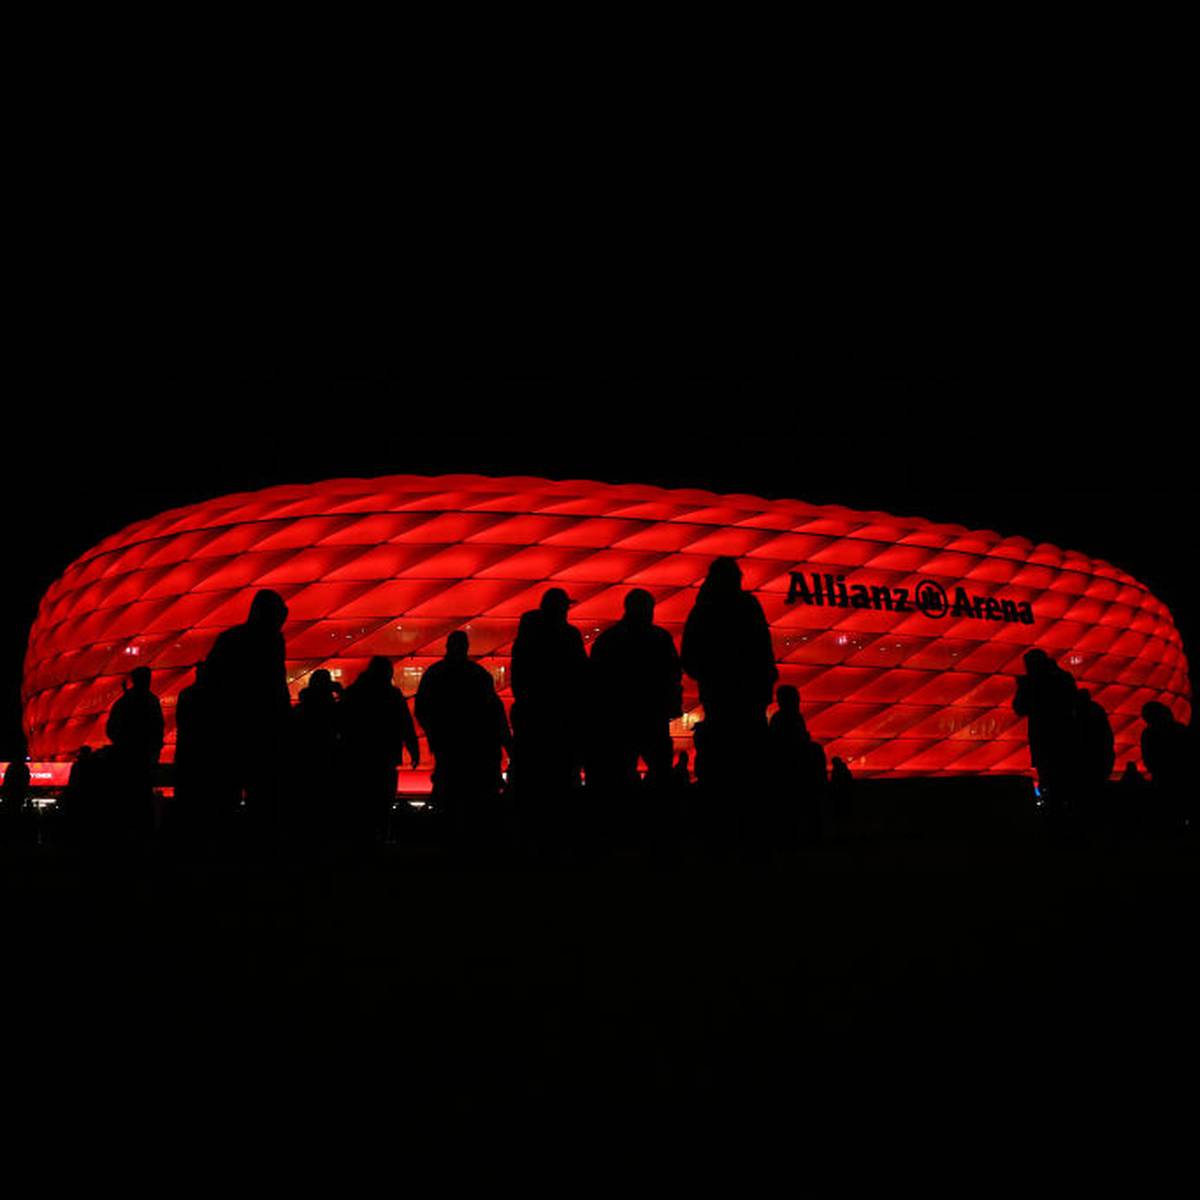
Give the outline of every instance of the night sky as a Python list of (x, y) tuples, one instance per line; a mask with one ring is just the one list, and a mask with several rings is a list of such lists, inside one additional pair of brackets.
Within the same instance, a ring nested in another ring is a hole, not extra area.
[(126, 524), (169, 508), (238, 490), (347, 475), (464, 472), (643, 482), (783, 497), (919, 516), (1046, 541), (1108, 560), (1142, 580), (1172, 610), (1194, 664), (1199, 630), (1192, 581), (1197, 491), (1193, 448), (1180, 427), (1169, 380), (1130, 370), (1082, 372), (1076, 377), (988, 373), (899, 377), (843, 369), (824, 360), (810, 374), (692, 379), (669, 373), (599, 382), (586, 378), (419, 371), (370, 379), (296, 374), (108, 374), (104, 371), (35, 374), (19, 387), (3, 474), (5, 571), (0, 610), (0, 758), (10, 758), (19, 732), (19, 671), (28, 629), (43, 589), (81, 552)]
[(403, 102), (355, 99), (342, 121), (304, 58), (289, 86), (243, 95), (215, 81), (211, 56), (194, 77), (170, 54), (153, 84), (112, 69), (85, 41), (78, 54), (98, 76), (56, 65), (20, 117), (0, 430), (0, 755), (12, 753), (22, 650), (39, 595), (75, 556), (134, 519), (234, 490), (344, 475), (468, 471), (688, 485), (911, 514), (1042, 540), (1110, 560), (1148, 585), (1171, 609), (1196, 660), (1196, 602), (1191, 580), (1197, 504), (1195, 337), (1190, 264), (1192, 223), (1185, 70), (1164, 70), (1157, 45), (1143, 78), (1082, 47), (1076, 26), (983, 65), (977, 53), (934, 54), (939, 68), (926, 74), (885, 44), (896, 80), (843, 59), (755, 71), (748, 91), (713, 85), (725, 67), (681, 55), (698, 73), (685, 92), (666, 89), (620, 110), (608, 60), (584, 104), (559, 103), (559, 90), (499, 88), (461, 89), (407, 61)]

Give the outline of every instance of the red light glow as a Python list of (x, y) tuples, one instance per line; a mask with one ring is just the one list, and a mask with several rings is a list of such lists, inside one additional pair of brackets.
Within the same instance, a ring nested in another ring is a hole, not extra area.
[[(1015, 538), (876, 512), (645, 486), (465, 476), (333, 480), (224, 497), (152, 517), (111, 536), (72, 564), (45, 594), (31, 632), (23, 679), (24, 720), (31, 752), (41, 760), (68, 760), (82, 744), (103, 745), (105, 717), (132, 666), (149, 666), (168, 720), (166, 759), (173, 752), (175, 699), (220, 631), (244, 619), (255, 590), (273, 586), (289, 604), (288, 677), (293, 696), (322, 665), (348, 683), (375, 653), (395, 659), (398, 683), (410, 698), (424, 668), (441, 656), (447, 633), (463, 627), (507, 702), (510, 652), (518, 620), (552, 583), (567, 588), (586, 636), (619, 618), (628, 587), (646, 587), (658, 600), (657, 618), (677, 639), (713, 556), (735, 555), (771, 622), (781, 682), (799, 686), (810, 732), (862, 776), (1028, 772), (1025, 726), (1010, 707), (1024, 652), (1037, 645), (1062, 661), (1110, 715), (1120, 768), (1137, 757), (1143, 703), (1159, 699), (1183, 722), (1191, 712), (1186, 659), (1168, 610), (1137, 581), (1104, 562)], [(942, 614), (835, 603), (788, 603), (793, 574), (911, 596), (928, 579), (979, 603), (977, 613), (958, 607)], [(692, 688), (674, 730), (678, 747), (687, 749), (700, 709)], [(1033, 623), (998, 618), (1002, 601), (1029, 604)]]

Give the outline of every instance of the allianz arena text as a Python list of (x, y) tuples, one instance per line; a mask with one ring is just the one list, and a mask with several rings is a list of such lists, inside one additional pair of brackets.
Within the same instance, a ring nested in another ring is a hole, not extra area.
[[(256, 590), (273, 587), (288, 602), (287, 671), (293, 697), (319, 666), (348, 684), (375, 654), (394, 659), (397, 683), (411, 699), (424, 669), (442, 655), (446, 635), (462, 628), (508, 702), (510, 655), (520, 616), (552, 585), (564, 587), (573, 601), (570, 617), (588, 642), (620, 616), (627, 589), (642, 586), (657, 598), (656, 619), (679, 640), (699, 586), (715, 556), (735, 555), (771, 626), (781, 682), (798, 686), (810, 733), (864, 777), (1028, 772), (1025, 723), (1011, 709), (1025, 651), (1041, 646), (1104, 706), (1115, 733), (1117, 770), (1138, 757), (1142, 705), (1158, 699), (1184, 722), (1190, 713), (1187, 661), (1169, 612), (1142, 584), (1108, 563), (1025, 539), (877, 512), (692, 490), (518, 477), (402, 476), (283, 486), (223, 497), (154, 516), (112, 535), (70, 565), (44, 596), (31, 631), (23, 677), (24, 720), (33, 759), (62, 762), (84, 744), (103, 745), (105, 718), (132, 667), (149, 666), (167, 718), (166, 760), (173, 754), (175, 700), (221, 631), (244, 620)], [(672, 725), (678, 748), (689, 748), (692, 728), (702, 715), (692, 681), (685, 679), (684, 715)]]

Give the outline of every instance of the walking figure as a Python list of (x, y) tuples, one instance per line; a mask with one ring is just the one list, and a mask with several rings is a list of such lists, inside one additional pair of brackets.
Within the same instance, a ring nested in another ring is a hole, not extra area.
[(246, 622), (220, 633), (205, 660), (203, 679), (206, 718), (213, 742), (211, 761), (218, 807), (225, 812), (244, 804), (253, 831), (260, 836), (268, 835), (278, 819), (291, 706), (286, 675), (283, 629), (289, 611), (279, 593), (266, 588), (255, 594)]
[(336, 819), (332, 815), (341, 784), (339, 777), (341, 744), (340, 703), (343, 692), (341, 684), (333, 680), (329, 669), (319, 668), (311, 673), (308, 684), (299, 692), (296, 708), (292, 711), (291, 782), (291, 833), (302, 842), (312, 841)]
[(697, 742), (697, 776), (701, 782), (727, 792), (740, 782), (742, 794), (761, 787), (764, 768), (767, 711), (778, 674), (769, 627), (758, 599), (741, 587), (742, 573), (733, 557), (721, 557), (713, 561), (685, 625), (681, 653), (683, 670), (697, 681), (704, 717), (703, 751)]
[(1075, 683), (1070, 674), (1052, 661), (1043, 650), (1034, 648), (1024, 655), (1026, 674), (1018, 678), (1013, 706), (1017, 716), (1028, 718), (1028, 737), (1031, 763), (1036, 773), (1044, 811), (1052, 838), (1060, 842), (1065, 835), (1078, 778), (1079, 742)]
[(770, 719), (768, 737), (771, 786), (769, 801), (769, 832), (787, 842), (799, 840), (807, 845), (820, 841), (822, 831), (822, 812), (827, 782), (825, 750), (809, 734), (800, 709), (800, 693), (793, 685), (781, 685), (776, 692), (778, 708)]
[(1142, 714), (1145, 724), (1140, 741), (1142, 760), (1151, 776), (1153, 803), (1158, 819), (1155, 823), (1172, 831), (1179, 831), (1196, 819), (1196, 802), (1194, 781), (1195, 765), (1191, 760), (1189, 730), (1175, 719), (1169, 708), (1157, 701), (1149, 701), (1143, 707)]
[(114, 833), (136, 833), (147, 836), (153, 827), (153, 787), (164, 738), (164, 721), (160, 701), (151, 689), (151, 670), (145, 666), (131, 671), (125, 690), (112, 707), (106, 726), (106, 734), (112, 746), (106, 785), (108, 791), (107, 818)]
[(401, 690), (393, 685), (393, 664), (387, 657), (375, 656), (343, 694), (339, 709), (341, 720), (345, 809), (343, 829), (356, 844), (381, 843), (386, 838), (397, 791), (398, 771), (406, 750), (414, 769), (420, 765), (419, 743), (407, 702)]
[(482, 665), (469, 659), (469, 638), (465, 631), (455, 631), (447, 638), (444, 657), (424, 672), (415, 697), (414, 712), (426, 735), (435, 763), (432, 776), (434, 805), (444, 809), (457, 840), (475, 843), (498, 833), (502, 754), (512, 748), (507, 716), (491, 675)]
[(623, 618), (597, 637), (590, 652), (595, 701), (597, 746), (594, 757), (602, 781), (610, 787), (627, 791), (638, 782), (637, 767), (639, 759), (646, 765), (648, 785), (662, 787), (671, 772), (673, 751), (669, 723), (682, 714), (681, 666), (671, 634), (654, 623), (655, 598), (647, 591), (636, 587), (625, 596)]
[(32, 811), (30, 807), (30, 793), (31, 775), (25, 759), (25, 748), (23, 744), (6, 769), (3, 780), (0, 784), (0, 840), (13, 844), (19, 844), (33, 840)]
[(583, 755), (581, 728), (590, 709), (588, 690), (589, 663), (581, 635), (566, 619), (570, 601), (562, 588), (548, 588), (538, 608), (522, 615), (512, 652), (511, 671), (512, 690), (513, 772), (526, 828), (535, 841), (548, 833), (554, 841), (564, 838), (578, 815), (566, 805), (575, 803), (570, 794), (579, 786)]

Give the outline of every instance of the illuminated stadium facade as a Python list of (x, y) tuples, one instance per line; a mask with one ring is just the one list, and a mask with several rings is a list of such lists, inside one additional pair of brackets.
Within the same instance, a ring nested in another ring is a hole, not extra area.
[[(770, 622), (781, 681), (799, 687), (810, 732), (862, 776), (1028, 772), (1025, 724), (1011, 709), (1024, 652), (1040, 646), (1067, 668), (1107, 711), (1115, 733), (1118, 769), (1137, 756), (1143, 703), (1159, 699), (1185, 722), (1190, 710), (1187, 663), (1168, 610), (1138, 582), (1105, 562), (1043, 544), (878, 512), (646, 486), (465, 476), (333, 480), (232, 495), (162, 514), (121, 530), (81, 557), (47, 590), (31, 632), (23, 679), (24, 718), (32, 758), (62, 761), (84, 744), (102, 745), (106, 715), (131, 667), (149, 666), (168, 721), (167, 759), (173, 750), (174, 702), (219, 632), (245, 619), (254, 591), (273, 587), (288, 601), (287, 669), (293, 697), (318, 666), (348, 683), (374, 654), (396, 662), (396, 681), (411, 698), (424, 668), (441, 656), (447, 634), (462, 628), (507, 702), (510, 655), (519, 619), (552, 584), (566, 588), (573, 601), (571, 617), (588, 642), (619, 617), (628, 588), (646, 587), (657, 599), (656, 619), (678, 639), (713, 557), (734, 555)], [(701, 713), (691, 681), (685, 680), (685, 713), (672, 729), (684, 748)]]

